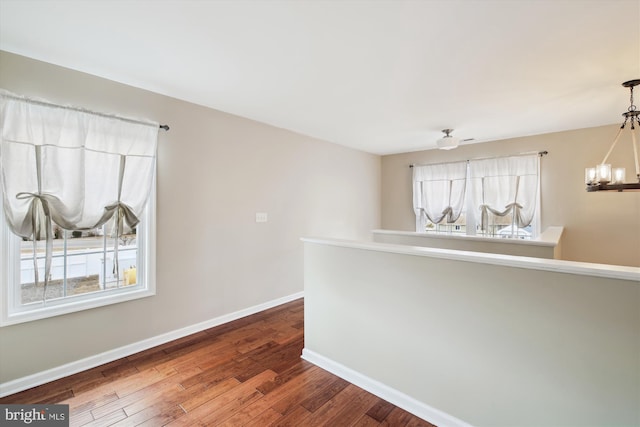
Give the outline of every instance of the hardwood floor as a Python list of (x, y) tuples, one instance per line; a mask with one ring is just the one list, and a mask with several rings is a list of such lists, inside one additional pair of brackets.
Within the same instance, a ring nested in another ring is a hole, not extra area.
[(0, 403), (61, 403), (70, 405), (70, 426), (192, 426), (196, 425), (249, 426), (433, 426), (427, 422), (301, 359), (303, 344), (303, 300), (300, 299), (133, 355), (53, 382), (0, 399)]

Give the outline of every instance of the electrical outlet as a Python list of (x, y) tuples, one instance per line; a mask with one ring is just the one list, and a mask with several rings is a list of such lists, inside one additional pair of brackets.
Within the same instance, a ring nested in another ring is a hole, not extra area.
[(268, 216), (266, 212), (259, 212), (257, 213), (256, 214), (256, 222), (258, 223), (263, 222), (267, 222), (268, 220)]

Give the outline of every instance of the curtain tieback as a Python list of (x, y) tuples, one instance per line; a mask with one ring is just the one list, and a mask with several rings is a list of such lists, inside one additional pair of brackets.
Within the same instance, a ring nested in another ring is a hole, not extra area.
[(448, 206), (442, 211), (442, 215), (440, 221), (444, 218), (446, 217), (447, 219), (447, 223), (452, 223), (454, 222), (453, 217), (454, 214), (451, 206)]
[(491, 209), (488, 205), (484, 204), (482, 204), (481, 206), (480, 204), (481, 218), (481, 228), (486, 231), (488, 229), (489, 219), (489, 213)]
[(115, 276), (117, 281), (119, 281), (119, 267), (118, 246), (119, 238), (123, 233), (123, 226), (125, 221), (133, 229), (139, 222), (139, 218), (134, 213), (131, 207), (119, 201), (111, 205), (105, 206), (105, 216), (115, 216), (115, 226), (116, 230), (114, 244), (114, 262), (113, 273)]
[(498, 216), (502, 216), (506, 215), (509, 211), (509, 209), (503, 212), (498, 211), (494, 209), (490, 206), (486, 204), (482, 204), (479, 208), (481, 211), (481, 224), (482, 230), (487, 230), (489, 223), (489, 213), (491, 213)]
[(520, 212), (523, 208), (523, 206), (516, 202), (505, 205), (505, 211), (501, 212), (496, 210), (485, 204), (480, 205), (481, 215), (481, 222), (482, 230), (487, 230), (489, 223), (489, 213), (499, 216), (504, 216), (512, 211), (519, 224), (520, 222)]
[(512, 211), (513, 211), (513, 216), (518, 227), (522, 227), (526, 226), (521, 216), (521, 211), (523, 208), (523, 206), (517, 202), (513, 202), (505, 206), (507, 212)]
[(49, 200), (60, 200), (51, 194), (43, 193), (20, 192), (16, 194), (16, 199), (24, 200), (25, 199), (31, 199), (28, 214), (24, 220), (30, 220), (33, 243), (34, 282), (36, 287), (39, 282), (39, 276), (37, 260), (37, 241), (42, 230), (41, 223), (38, 217), (39, 209), (39, 205), (44, 213), (46, 242), (45, 255), (45, 265), (44, 276), (43, 301), (45, 301), (51, 268), (52, 260), (53, 240), (51, 211), (49, 205)]

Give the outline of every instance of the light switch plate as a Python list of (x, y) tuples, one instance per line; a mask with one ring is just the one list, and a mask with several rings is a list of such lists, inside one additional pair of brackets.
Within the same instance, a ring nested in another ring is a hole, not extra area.
[(256, 214), (256, 222), (258, 223), (263, 222), (267, 222), (268, 220), (268, 216), (266, 212), (259, 212), (257, 213)]

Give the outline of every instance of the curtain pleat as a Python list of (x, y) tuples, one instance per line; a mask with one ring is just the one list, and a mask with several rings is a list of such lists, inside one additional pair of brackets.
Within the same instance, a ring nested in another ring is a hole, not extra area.
[(512, 224), (520, 228), (530, 225), (534, 217), (536, 208), (538, 177), (538, 155), (529, 155), (469, 161), (470, 179), (470, 188), (473, 204), (480, 212), (482, 229), (487, 230), (491, 215), (502, 217), (512, 213), (513, 217)]

